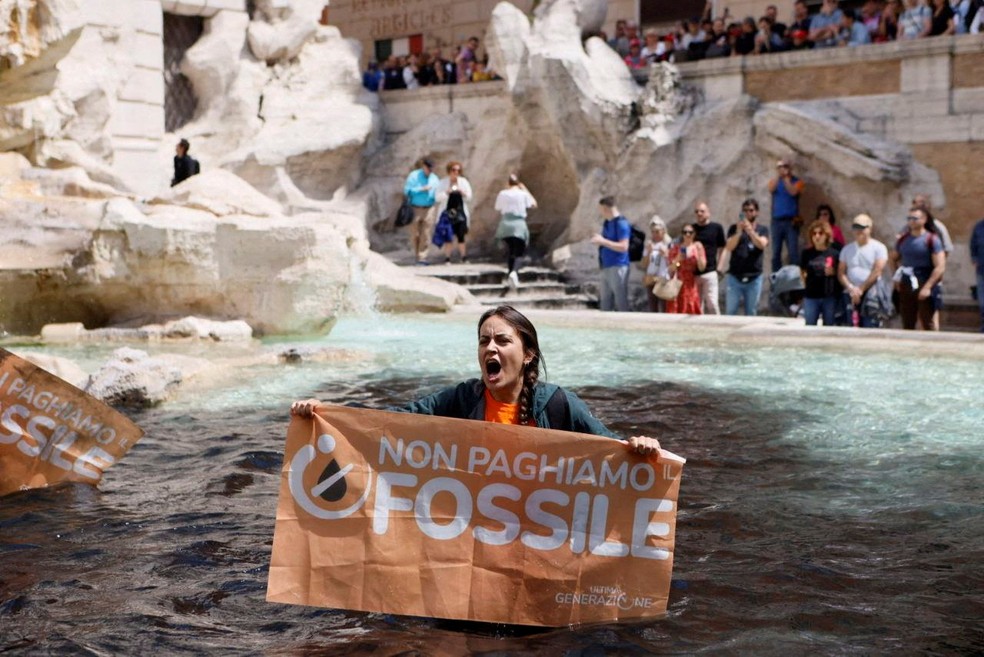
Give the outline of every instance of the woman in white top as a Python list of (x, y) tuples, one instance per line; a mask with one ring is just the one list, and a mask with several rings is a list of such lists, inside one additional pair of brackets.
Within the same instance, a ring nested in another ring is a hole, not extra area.
[(670, 278), (668, 251), (671, 242), (665, 222), (658, 215), (654, 215), (649, 224), (651, 232), (650, 238), (646, 242), (643, 257), (639, 264), (646, 269), (642, 286), (646, 289), (650, 312), (664, 312), (666, 303), (652, 292), (657, 279), (666, 279)]
[[(461, 162), (453, 161), (447, 164), (447, 177), (439, 181), (435, 194), (439, 218), (446, 213), (450, 222), (453, 233), (456, 239), (461, 262), (467, 262), (466, 245), (466, 236), (469, 230), (470, 222), (470, 214), (468, 203), (472, 198), (473, 194), (471, 185), (463, 175), (463, 168)], [(449, 240), (442, 245), (446, 263), (450, 262), (453, 249), (453, 242)]]
[(529, 230), (526, 219), (528, 209), (537, 207), (536, 200), (515, 174), (510, 174), (506, 188), (498, 193), (495, 203), (495, 209), (501, 213), (501, 219), (495, 235), (496, 239), (503, 240), (508, 250), (508, 270), (507, 279), (508, 285), (514, 289), (519, 287), (517, 260), (524, 254), (530, 238)]
[(416, 89), (420, 87), (419, 81), (417, 76), (419, 71), (419, 63), (417, 54), (412, 54), (407, 58), (407, 63), (403, 69), (402, 76), (407, 89)]

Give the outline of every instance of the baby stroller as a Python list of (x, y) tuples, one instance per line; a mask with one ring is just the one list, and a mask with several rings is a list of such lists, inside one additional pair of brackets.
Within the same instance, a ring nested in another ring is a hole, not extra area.
[(804, 288), (799, 267), (795, 265), (786, 265), (770, 275), (769, 308), (771, 314), (780, 316), (793, 317), (797, 316), (801, 308), (804, 295)]

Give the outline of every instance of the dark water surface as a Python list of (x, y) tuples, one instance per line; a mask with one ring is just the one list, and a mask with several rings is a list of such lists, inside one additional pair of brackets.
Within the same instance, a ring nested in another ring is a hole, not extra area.
[[(667, 618), (656, 621), (538, 632), (493, 630), (426, 620), (268, 604), (264, 599), (287, 418), (285, 408), (214, 411), (154, 410), (133, 414), (148, 435), (105, 478), (99, 490), (81, 485), (21, 493), (0, 499), (0, 653), (98, 655), (144, 654), (457, 655), (831, 654), (836, 655), (901, 654), (971, 655), (984, 653), (984, 527), (981, 510), (982, 461), (976, 449), (957, 450), (941, 457), (915, 450), (855, 460), (775, 438), (808, 419), (742, 395), (649, 382), (616, 390), (596, 387), (578, 389), (596, 413), (623, 434), (649, 433), (688, 458), (680, 494), (674, 575)], [(396, 403), (445, 382), (399, 379), (310, 392), (327, 400)]]

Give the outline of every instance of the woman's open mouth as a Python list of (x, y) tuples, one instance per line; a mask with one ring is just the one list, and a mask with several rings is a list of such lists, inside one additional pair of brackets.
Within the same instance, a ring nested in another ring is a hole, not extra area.
[(495, 360), (490, 360), (486, 362), (485, 367), (486, 375), (490, 382), (494, 381), (498, 379), (502, 369), (501, 363)]

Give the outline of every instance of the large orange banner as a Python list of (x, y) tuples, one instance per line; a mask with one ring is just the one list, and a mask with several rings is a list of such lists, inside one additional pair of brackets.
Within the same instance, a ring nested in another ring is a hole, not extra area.
[(323, 405), (313, 419), (293, 418), (288, 430), (267, 593), (268, 601), (419, 616), (546, 626), (645, 618), (665, 614), (671, 576), (678, 492), (684, 460), (664, 450), (658, 460), (637, 455), (622, 442), (582, 434), (464, 420)]
[(98, 484), (105, 469), (120, 459), (142, 437), (143, 431), (123, 415), (70, 384), (6, 350), (0, 349), (0, 495), (26, 489), (48, 486), (59, 482), (80, 482)]

